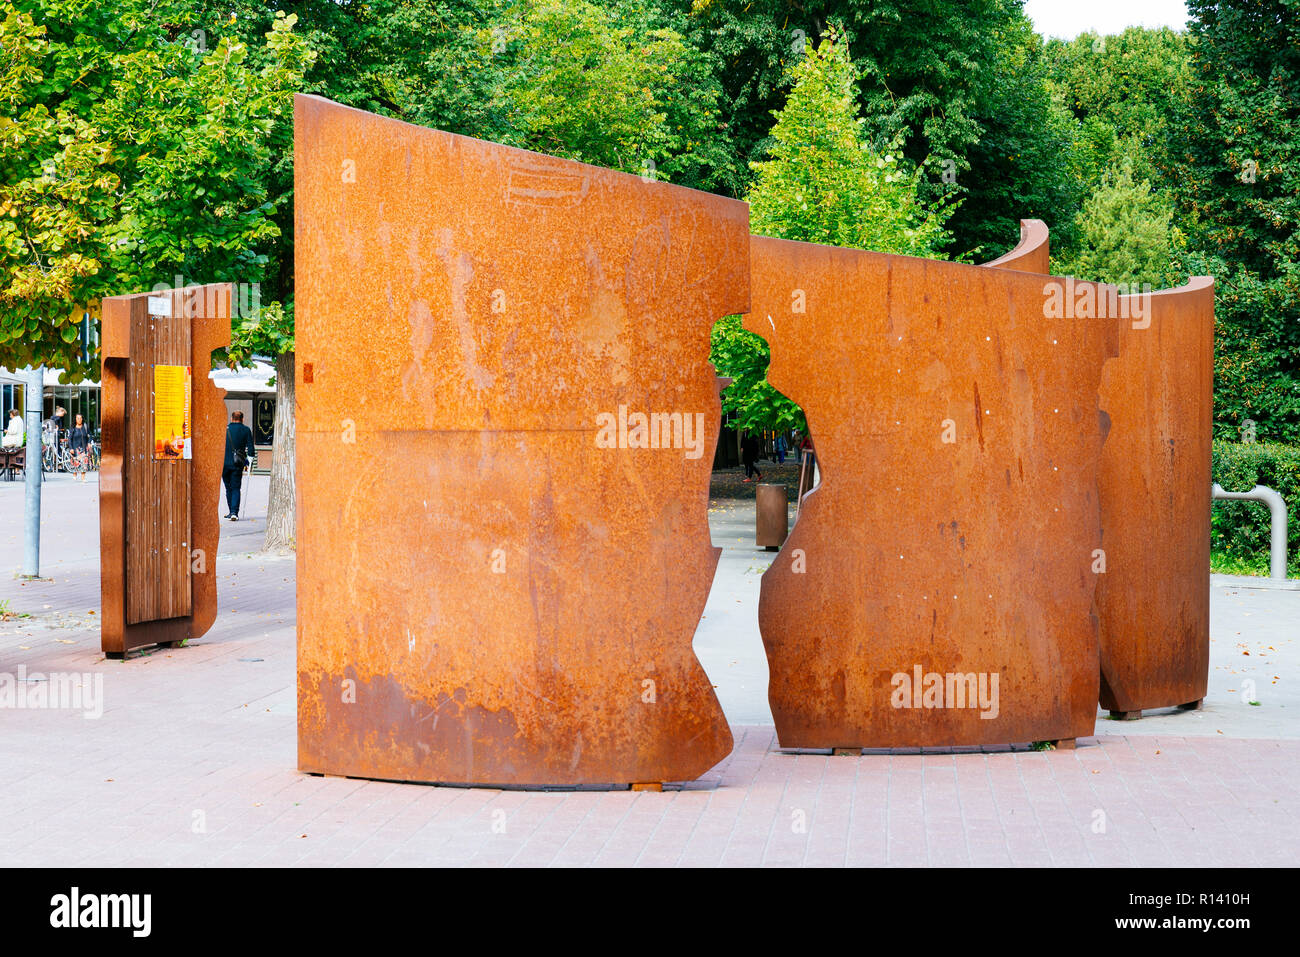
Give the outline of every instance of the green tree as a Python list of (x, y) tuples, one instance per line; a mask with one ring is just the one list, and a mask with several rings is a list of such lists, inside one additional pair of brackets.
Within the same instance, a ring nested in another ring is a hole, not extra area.
[(1166, 28), (1129, 27), (1120, 34), (1104, 36), (1089, 31), (1070, 41), (1051, 39), (1044, 45), (1051, 90), (1058, 104), (1075, 118), (1074, 144), (1079, 156), (1079, 176), (1085, 189), (1090, 190), (1099, 184), (1106, 172), (1131, 158), (1136, 176), (1157, 182), (1156, 170), (1164, 149), (1169, 124), (1191, 96), (1192, 60), (1187, 34)]
[(167, 9), (139, 0), (107, 6), (81, 0), (25, 0), (0, 6), (3, 53), (0, 58), (0, 290), (0, 364), (65, 366), (75, 378), (95, 371), (98, 357), (82, 350), (74, 325), (106, 295), (172, 282), (176, 274), (188, 280), (258, 282), (267, 257), (264, 248), (278, 235), (272, 214), (283, 197), (267, 190), (276, 152), (266, 136), (276, 114), (285, 112), (300, 78), (305, 49), (291, 31), (293, 19), (280, 17), (264, 42), (268, 65), (254, 72), (246, 67), (247, 44), (226, 38), (210, 48), (166, 21)]
[[(860, 104), (870, 142), (882, 153), (901, 147), (906, 160), (926, 170), (920, 185), (923, 201), (954, 203), (950, 245), (959, 258), (989, 258), (1014, 245), (1019, 217), (1036, 216), (1067, 229), (1080, 199), (1071, 177), (1068, 131), (1046, 92), (1040, 42), (1016, 0), (974, 0), (961, 4), (924, 0), (756, 0), (742, 4), (710, 0), (678, 0), (691, 14), (694, 41), (711, 54), (722, 89), (722, 117), (739, 159), (760, 160), (770, 146), (772, 112), (780, 106), (789, 87), (789, 64), (803, 56), (803, 38), (817, 41), (836, 24), (842, 28), (859, 76)], [(743, 168), (731, 173), (730, 194), (744, 195), (749, 186)]]
[(1189, 0), (1194, 95), (1170, 126), (1170, 151), (1166, 172), (1175, 189), (1192, 248), (1204, 255), (1187, 257), (1186, 269), (1216, 276), (1216, 432), (1223, 437), (1234, 437), (1242, 419), (1256, 421), (1260, 438), (1300, 442), (1300, 226), (1300, 0)]
[[(865, 137), (863, 120), (857, 116), (854, 68), (842, 43), (831, 33), (815, 50), (810, 44), (806, 56), (792, 63), (792, 88), (783, 109), (777, 112), (772, 132), (771, 159), (753, 164), (757, 178), (748, 197), (752, 232), (778, 238), (920, 256), (934, 255), (947, 238), (943, 223), (951, 210), (929, 208), (919, 199), (920, 171), (906, 163), (897, 147), (882, 154), (873, 151)], [(766, 341), (742, 328), (739, 316), (720, 320), (713, 331), (711, 358), (719, 374), (735, 379), (723, 395), (723, 410), (735, 413), (738, 427), (749, 430), (805, 427), (801, 410), (767, 383), (766, 372), (770, 355)]]
[(1076, 225), (1079, 238), (1077, 252), (1054, 265), (1054, 270), (1097, 282), (1148, 285), (1154, 288), (1162, 288), (1186, 278), (1176, 276), (1172, 254), (1182, 243), (1181, 233), (1173, 225), (1173, 207), (1166, 197), (1154, 191), (1149, 180), (1135, 179), (1132, 159), (1125, 159), (1117, 169), (1110, 169), (1078, 215)]
[[(237, 304), (259, 300), (246, 291), (262, 284), (280, 231), (275, 216), (287, 198), (286, 180), (275, 176), (292, 101), (310, 55), (290, 16), (274, 15), (254, 44), (232, 35), (210, 38), (177, 0), (121, 0), (113, 5), (86, 0), (18, 0), (0, 4), (0, 366), (47, 365), (66, 368), (72, 381), (97, 372), (98, 356), (80, 342), (78, 326), (84, 314), (96, 315), (103, 296), (174, 283), (226, 281), (241, 284)], [(284, 314), (283, 304), (271, 302), (259, 321)]]
[[(952, 159), (940, 164), (957, 185), (961, 203), (949, 225), (955, 237), (954, 248), (957, 258), (987, 260), (1007, 250), (1017, 242), (1020, 218), (1040, 218), (1051, 225), (1054, 245), (1069, 245), (1073, 239), (1074, 218), (1084, 194), (1076, 174), (1072, 117), (1052, 99), (1041, 40), (1026, 17), (1019, 15), (989, 27), (997, 41), (992, 83), (981, 91), (974, 111), (981, 130), (978, 140), (965, 146), (966, 170), (960, 170)], [(935, 162), (929, 164), (927, 182), (934, 182)]]
[(67, 368), (74, 382), (92, 371), (92, 357), (85, 354), (78, 335), (82, 315), (112, 279), (103, 275), (104, 228), (115, 221), (120, 180), (112, 162), (113, 144), (90, 122), (67, 55), (63, 71), (50, 70), (57, 62), (45, 25), (28, 11), (6, 4), (0, 7), (0, 364), (13, 368), (48, 364)]

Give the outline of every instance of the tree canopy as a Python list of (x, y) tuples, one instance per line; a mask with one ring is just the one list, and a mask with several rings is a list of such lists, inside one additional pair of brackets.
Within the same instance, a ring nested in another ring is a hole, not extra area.
[(202, 31), (186, 31), (168, 20), (169, 7), (133, 0), (107, 5), (81, 0), (25, 0), (7, 6), (0, 24), (0, 296), (0, 362), (12, 366), (44, 364), (66, 368), (74, 378), (94, 371), (97, 356), (84, 350), (76, 332), (84, 312), (96, 313), (102, 296), (181, 281), (259, 282), (279, 233), (273, 216), (288, 194), (274, 188), (272, 169), (280, 158), (272, 130), (288, 113), (310, 55), (289, 16), (276, 16), (265, 38), (261, 66), (250, 64), (248, 43), (226, 36), (209, 45)]
[[(757, 175), (749, 196), (752, 232), (778, 238), (913, 255), (933, 255), (947, 238), (943, 223), (952, 210), (927, 206), (919, 197), (921, 172), (902, 157), (900, 143), (882, 154), (871, 149), (857, 105), (854, 68), (843, 44), (832, 31), (815, 49), (809, 41), (804, 58), (790, 62), (791, 90), (784, 107), (775, 113), (770, 159), (752, 164)], [(743, 329), (738, 315), (719, 321), (712, 337), (712, 359), (719, 374), (735, 379), (722, 396), (724, 411), (734, 413), (739, 427), (746, 430), (805, 428), (801, 411), (765, 381), (770, 350), (760, 337)]]

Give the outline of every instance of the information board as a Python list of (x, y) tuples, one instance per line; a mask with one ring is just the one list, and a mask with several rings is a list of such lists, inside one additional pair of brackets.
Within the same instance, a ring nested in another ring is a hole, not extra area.
[(154, 365), (154, 460), (187, 460), (192, 458), (191, 366), (163, 365)]

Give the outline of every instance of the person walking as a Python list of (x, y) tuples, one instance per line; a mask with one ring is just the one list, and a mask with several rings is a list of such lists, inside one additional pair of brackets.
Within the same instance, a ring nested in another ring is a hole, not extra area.
[(785, 458), (787, 451), (787, 446), (784, 432), (777, 436), (775, 444), (775, 448), (778, 464), (784, 464)]
[(90, 432), (81, 414), (76, 414), (74, 423), (69, 432), (69, 443), (72, 455), (70, 460), (78, 482), (84, 483), (89, 464), (89, 454)]
[(742, 481), (746, 483), (753, 481), (753, 477), (757, 476), (758, 480), (762, 481), (762, 474), (757, 467), (760, 443), (757, 437), (750, 435), (742, 439), (742, 459), (747, 477)]
[(241, 502), (241, 486), (244, 472), (249, 466), (251, 459), (255, 452), (251, 430), (243, 423), (243, 411), (233, 411), (227, 430), (225, 456), (222, 475), (225, 488), (228, 507), (228, 513), (225, 518), (232, 521), (237, 521)]

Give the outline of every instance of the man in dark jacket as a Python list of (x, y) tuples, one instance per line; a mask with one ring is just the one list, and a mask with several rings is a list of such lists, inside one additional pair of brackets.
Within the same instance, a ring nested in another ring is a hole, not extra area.
[(761, 441), (757, 436), (749, 435), (742, 440), (742, 460), (747, 477), (742, 481), (751, 482), (755, 476), (761, 482), (762, 474), (757, 467), (757, 463), (762, 446)]
[(243, 422), (243, 412), (233, 411), (227, 430), (223, 476), (229, 512), (225, 517), (233, 521), (237, 520), (240, 506), (241, 485), (243, 474), (256, 452), (251, 431)]

